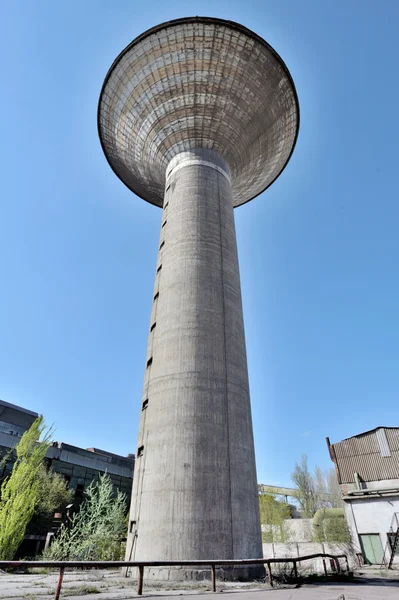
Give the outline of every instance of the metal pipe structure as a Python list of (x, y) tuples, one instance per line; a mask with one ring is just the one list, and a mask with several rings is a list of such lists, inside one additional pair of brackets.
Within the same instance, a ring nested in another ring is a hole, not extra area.
[[(194, 17), (164, 23), (140, 35), (116, 59), (106, 77), (99, 101), (98, 122), (101, 144), (112, 169), (134, 193), (163, 209), (145, 372), (126, 557), (126, 561), (262, 558), (262, 548), (255, 460), (238, 260), (233, 209), (258, 195), (276, 179), (289, 160), (297, 138), (299, 122), (298, 100), (290, 74), (280, 57), (264, 40), (239, 24), (212, 18)], [(162, 578), (181, 578), (181, 570), (170, 569)], [(192, 570), (183, 577), (202, 577), (198, 570)], [(239, 576), (256, 575), (248, 569)]]

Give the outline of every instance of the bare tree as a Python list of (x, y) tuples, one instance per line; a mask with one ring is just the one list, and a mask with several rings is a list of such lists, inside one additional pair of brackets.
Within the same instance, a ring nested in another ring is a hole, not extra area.
[(307, 455), (303, 453), (301, 463), (296, 463), (294, 470), (291, 476), (293, 481), (296, 485), (298, 491), (296, 496), (302, 510), (304, 518), (312, 518), (319, 507), (318, 506), (316, 488), (314, 478), (308, 469), (307, 460)]
[(342, 494), (335, 469), (330, 467), (327, 474), (327, 481), (329, 496), (330, 494), (331, 506), (334, 508), (340, 508), (344, 507), (344, 503), (342, 499)]
[(296, 463), (294, 471), (291, 476), (298, 490), (297, 497), (299, 503), (304, 517), (312, 518), (317, 510), (324, 508), (339, 508), (343, 507), (342, 495), (335, 471), (333, 468), (324, 471), (316, 465), (313, 476), (308, 468), (306, 455), (302, 455), (301, 464)]

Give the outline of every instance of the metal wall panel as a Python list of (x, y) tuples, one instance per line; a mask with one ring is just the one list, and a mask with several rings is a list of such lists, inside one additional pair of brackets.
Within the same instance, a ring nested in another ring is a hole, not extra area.
[[(399, 479), (399, 428), (378, 428), (378, 429), (347, 439), (333, 445), (336, 457), (338, 467), (342, 483), (354, 483), (354, 473), (357, 472), (362, 480), (366, 482), (371, 481), (377, 481), (393, 479)], [(378, 439), (378, 434), (381, 437), (385, 435), (386, 446), (382, 453)], [(384, 456), (388, 451), (390, 452), (390, 456)]]

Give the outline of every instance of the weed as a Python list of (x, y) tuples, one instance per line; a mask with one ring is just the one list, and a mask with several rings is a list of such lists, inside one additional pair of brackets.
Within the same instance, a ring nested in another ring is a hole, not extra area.
[(81, 595), (96, 594), (101, 593), (100, 589), (94, 586), (86, 585), (82, 585), (78, 587), (65, 588), (62, 593), (64, 597), (70, 596)]
[(27, 573), (32, 574), (41, 574), (46, 575), (50, 573), (50, 569), (49, 568), (41, 567), (33, 567), (27, 569)]

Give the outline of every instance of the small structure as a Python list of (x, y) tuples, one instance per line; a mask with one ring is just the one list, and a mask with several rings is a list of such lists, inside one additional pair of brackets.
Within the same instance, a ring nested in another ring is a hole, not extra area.
[(367, 564), (383, 565), (389, 568), (395, 563), (399, 563), (399, 427), (379, 427), (333, 444), (327, 439), (327, 443), (332, 461), (334, 462), (345, 506), (345, 512), (352, 541), (356, 554)]

